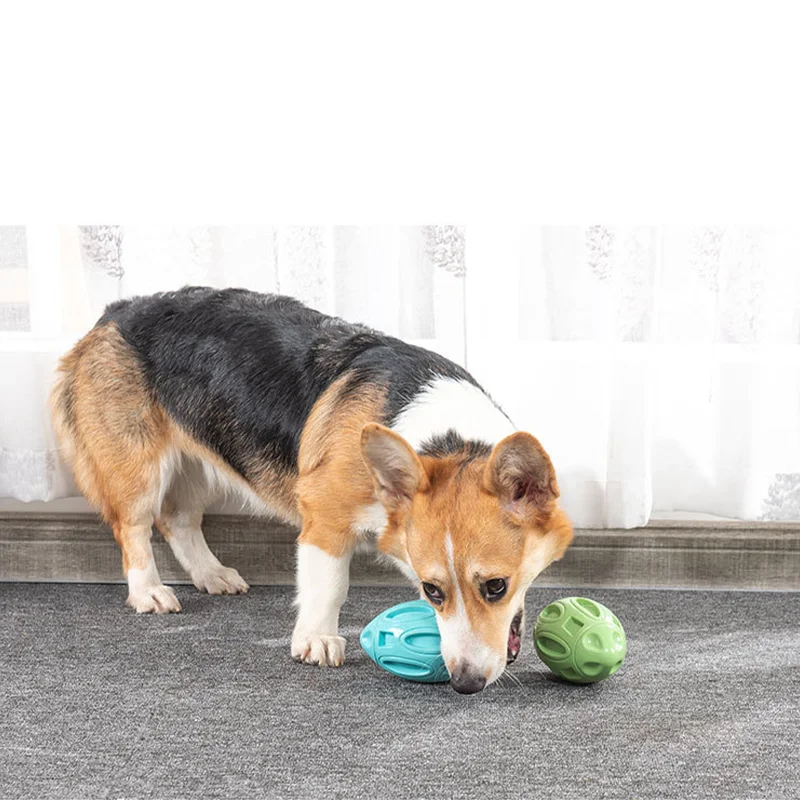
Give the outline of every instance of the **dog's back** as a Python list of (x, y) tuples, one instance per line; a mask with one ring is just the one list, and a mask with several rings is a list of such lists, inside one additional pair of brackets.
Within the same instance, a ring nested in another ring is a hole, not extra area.
[[(194, 286), (179, 291), (121, 301), (109, 306), (91, 334), (63, 362), (62, 371), (68, 384), (79, 371), (79, 359), (108, 362), (97, 373), (93, 391), (105, 395), (104, 375), (118, 379), (121, 361), (137, 374), (125, 381), (130, 388), (141, 385), (174, 422), (216, 454), (247, 480), (253, 479), (254, 465), (266, 460), (296, 473), (300, 438), (314, 404), (333, 382), (347, 374), (349, 393), (357, 393), (367, 387), (382, 387), (387, 395), (378, 421), (390, 425), (420, 389), (436, 377), (475, 382), (466, 371), (440, 356), (365, 327), (322, 314), (291, 298), (236, 289), (217, 290)], [(66, 394), (56, 394), (55, 413), (73, 419)]]

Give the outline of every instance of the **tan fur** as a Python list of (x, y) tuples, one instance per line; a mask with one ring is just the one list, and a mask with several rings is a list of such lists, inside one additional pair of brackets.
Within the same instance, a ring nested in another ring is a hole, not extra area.
[(299, 542), (317, 546), (332, 556), (341, 557), (355, 549), (357, 535), (353, 525), (358, 510), (374, 502), (373, 484), (361, 455), (360, 438), (362, 428), (370, 421), (380, 417), (385, 397), (385, 391), (377, 386), (350, 396), (346, 394), (347, 378), (343, 377), (333, 383), (314, 405), (301, 438), (298, 463), (297, 501), (303, 524)]
[(138, 363), (114, 326), (94, 328), (61, 360), (58, 379), (52, 394), (51, 401), (57, 436), (62, 446), (62, 454), (71, 465), (77, 484), (92, 504), (100, 509), (105, 519), (118, 530), (120, 525), (133, 522), (140, 514), (140, 501), (157, 485), (160, 457), (168, 444), (168, 423), (166, 415), (148, 394)]

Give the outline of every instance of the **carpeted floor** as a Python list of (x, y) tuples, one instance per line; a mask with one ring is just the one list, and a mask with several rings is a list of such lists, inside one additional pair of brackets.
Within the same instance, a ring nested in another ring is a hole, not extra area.
[(459, 696), (446, 685), (409, 684), (380, 671), (361, 651), (356, 636), (365, 623), (386, 606), (413, 597), (410, 589), (353, 589), (343, 614), (344, 633), (349, 639), (347, 665), (336, 671), (293, 664), (288, 652), (293, 613), (289, 588), (255, 588), (245, 597), (211, 598), (184, 586), (176, 589), (185, 613), (166, 617), (138, 617), (125, 607), (123, 586), (0, 584), (0, 797), (5, 798), (419, 798), (716, 798), (800, 798), (800, 594), (718, 593), (615, 590), (581, 591), (612, 607), (627, 630), (630, 655), (619, 673), (604, 683), (582, 688), (553, 679), (533, 653), (529, 624), (547, 601), (575, 592), (539, 588), (528, 595), (529, 628), (521, 657), (512, 669), (522, 686), (508, 681), (473, 696)]

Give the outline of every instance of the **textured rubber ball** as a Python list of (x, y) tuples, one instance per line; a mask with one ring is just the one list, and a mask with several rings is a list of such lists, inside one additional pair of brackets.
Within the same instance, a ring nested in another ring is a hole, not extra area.
[(536, 651), (542, 661), (558, 676), (573, 683), (593, 683), (609, 677), (617, 672), (626, 657), (627, 647), (625, 632), (617, 617), (605, 606), (591, 599), (579, 597), (566, 597), (551, 603), (539, 614), (534, 629), (534, 642)]

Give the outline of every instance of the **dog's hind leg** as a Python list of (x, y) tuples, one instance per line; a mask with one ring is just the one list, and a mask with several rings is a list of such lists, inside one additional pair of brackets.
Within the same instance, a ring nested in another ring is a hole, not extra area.
[(153, 516), (144, 516), (132, 523), (115, 523), (113, 529), (115, 538), (123, 552), (123, 568), (128, 582), (129, 592), (127, 603), (139, 613), (164, 613), (181, 611), (181, 607), (172, 589), (162, 583), (153, 556), (151, 541)]
[(52, 397), (53, 418), (63, 457), (71, 466), (78, 486), (111, 526), (122, 551), (123, 569), (129, 584), (128, 604), (138, 612), (178, 612), (181, 607), (172, 590), (162, 584), (154, 559), (151, 543), (152, 526), (162, 493), (162, 457), (169, 449), (169, 428), (165, 412), (154, 400), (146, 385), (140, 362), (113, 325), (97, 326), (62, 359)]
[(209, 549), (201, 527), (204, 509), (210, 498), (209, 490), (201, 464), (196, 460), (184, 459), (179, 473), (175, 475), (166, 494), (156, 522), (157, 527), (169, 544), (175, 556), (198, 589), (216, 595), (237, 594), (247, 592), (249, 587), (236, 570), (224, 566)]

